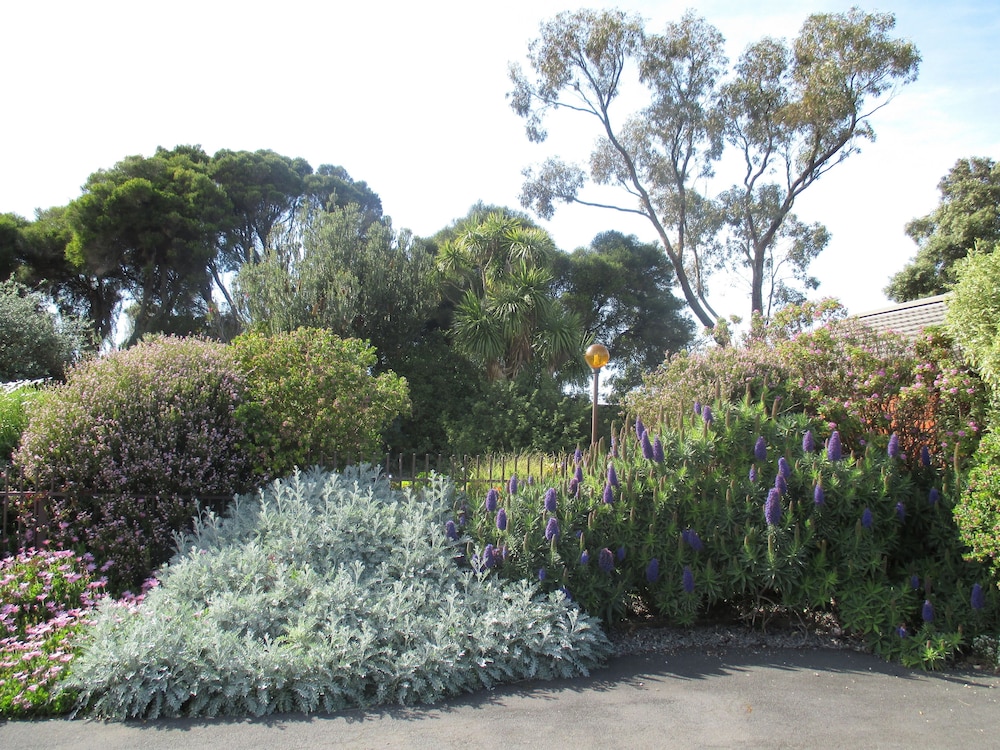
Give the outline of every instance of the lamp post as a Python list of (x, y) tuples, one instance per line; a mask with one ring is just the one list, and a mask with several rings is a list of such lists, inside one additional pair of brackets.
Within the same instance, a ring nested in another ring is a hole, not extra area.
[(609, 353), (607, 348), (600, 344), (592, 344), (586, 351), (584, 356), (587, 363), (593, 370), (592, 423), (592, 435), (591, 446), (596, 445), (597, 441), (597, 421), (598, 399), (599, 375), (600, 369), (609, 362)]

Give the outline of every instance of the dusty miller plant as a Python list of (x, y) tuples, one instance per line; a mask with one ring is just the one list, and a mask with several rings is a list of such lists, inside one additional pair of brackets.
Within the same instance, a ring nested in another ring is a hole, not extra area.
[(606, 655), (609, 643), (594, 621), (557, 593), (539, 594), (537, 587), (522, 581), (507, 581), (461, 569), (454, 559), (461, 551), (444, 535), (444, 512), (453, 503), (453, 487), (438, 477), (423, 493), (398, 493), (373, 469), (364, 467), (337, 474), (314, 470), (273, 482), (254, 496), (239, 497), (225, 518), (204, 514), (191, 534), (179, 539), (179, 550), (141, 606), (127, 609), (109, 602), (100, 610), (70, 682), (80, 693), (79, 709), (88, 714), (117, 719), (170, 716), (260, 715), (291, 711), (328, 711), (390, 703), (430, 703), (449, 696), (523, 678), (551, 678), (585, 674)]

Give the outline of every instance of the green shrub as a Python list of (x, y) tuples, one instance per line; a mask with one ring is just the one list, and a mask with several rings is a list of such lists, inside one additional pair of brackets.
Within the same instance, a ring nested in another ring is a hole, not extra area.
[(964, 540), (971, 549), (971, 557), (989, 565), (993, 572), (995, 581), (1000, 585), (1000, 434), (995, 428), (984, 436), (975, 455), (973, 465), (968, 474), (967, 484), (955, 511), (955, 516)]
[(248, 395), (237, 411), (237, 416), (254, 442), (257, 472), (273, 477), (285, 476), (296, 467), (306, 467), (330, 460), (333, 456), (370, 457), (381, 448), (381, 435), (388, 423), (409, 408), (406, 381), (390, 372), (372, 376), (371, 369), (376, 365), (376, 353), (372, 347), (356, 339), (342, 339), (327, 330), (300, 328), (291, 333), (269, 336), (257, 333), (244, 334), (232, 342), (234, 353), (248, 385)]
[[(564, 588), (585, 610), (613, 624), (635, 609), (683, 626), (719, 609), (750, 618), (764, 616), (776, 606), (796, 614), (831, 612), (845, 630), (887, 656), (928, 667), (937, 665), (966, 639), (1000, 626), (997, 592), (980, 588), (982, 609), (972, 606), (972, 586), (988, 583), (988, 570), (963, 559), (963, 547), (950, 510), (957, 492), (951, 471), (942, 470), (942, 461), (912, 465), (880, 441), (870, 441), (862, 453), (831, 461), (823, 444), (834, 436), (827, 425), (800, 412), (775, 412), (772, 402), (746, 399), (736, 404), (717, 402), (670, 425), (648, 426), (643, 442), (631, 429), (619, 435), (613, 455), (583, 454), (560, 483), (522, 485), (455, 510), (456, 531), (468, 542), (470, 559), (483, 566), (489, 559), (502, 577), (544, 579), (546, 588)], [(555, 512), (545, 509), (545, 492), (554, 492)], [(773, 489), (784, 484), (769, 513), (765, 512)], [(924, 623), (924, 601), (934, 609), (933, 621)], [(814, 437), (812, 450), (802, 445), (807, 431)], [(765, 450), (757, 454), (758, 438)]]
[(20, 441), (22, 434), (28, 423), (28, 409), (31, 403), (35, 401), (40, 397), (41, 393), (36, 384), (26, 384), (13, 388), (0, 388), (0, 466), (9, 462)]
[(197, 511), (197, 496), (226, 495), (254, 486), (244, 430), (234, 415), (245, 390), (243, 381), (226, 346), (195, 339), (153, 337), (128, 350), (72, 368), (64, 385), (51, 389), (32, 411), (14, 461), (41, 488), (54, 487), (66, 493), (50, 500), (50, 540), (62, 548), (85, 547), (108, 571), (111, 591), (141, 584), (148, 573), (171, 556), (173, 532), (186, 528)]
[(444, 513), (451, 501), (452, 489), (439, 478), (422, 494), (392, 492), (388, 481), (365, 467), (337, 475), (314, 470), (272, 483), (255, 497), (240, 497), (225, 520), (207, 514), (197, 526), (141, 606), (130, 614), (109, 601), (101, 610), (68, 685), (79, 692), (83, 712), (107, 718), (238, 715), (294, 711), (335, 711), (350, 707), (434, 702), (444, 697), (525, 678), (567, 677), (586, 672), (607, 653), (608, 642), (594, 622), (557, 594), (539, 596), (534, 585), (474, 576), (455, 565), (456, 547), (444, 537)]
[(0, 382), (53, 377), (61, 378), (68, 366), (79, 358), (90, 342), (86, 325), (78, 319), (58, 316), (49, 311), (43, 298), (12, 279), (0, 282)]

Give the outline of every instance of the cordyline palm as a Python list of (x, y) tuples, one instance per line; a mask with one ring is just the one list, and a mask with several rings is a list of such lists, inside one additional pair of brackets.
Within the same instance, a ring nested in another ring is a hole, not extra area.
[(535, 358), (539, 357), (552, 372), (581, 352), (583, 331), (580, 322), (563, 308), (553, 296), (551, 288), (552, 277), (545, 266), (554, 249), (550, 238), (543, 230), (527, 227), (518, 219), (494, 213), (481, 223), (463, 233), (440, 256), (441, 265), (464, 294), (455, 311), (454, 335), (457, 346), (471, 358), (485, 367), (488, 379), (512, 378)]

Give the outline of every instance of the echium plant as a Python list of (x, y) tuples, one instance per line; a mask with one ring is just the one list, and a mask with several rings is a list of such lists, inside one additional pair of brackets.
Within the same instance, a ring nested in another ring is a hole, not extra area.
[[(634, 608), (679, 624), (691, 623), (710, 609), (756, 619), (778, 606), (797, 612), (832, 612), (848, 633), (866, 640), (882, 653), (911, 664), (934, 666), (965, 638), (997, 626), (1000, 610), (985, 567), (965, 560), (950, 511), (956, 495), (954, 477), (942, 461), (904, 462), (900, 451), (886, 440), (868, 440), (863, 450), (852, 453), (835, 428), (800, 411), (785, 410), (765, 393), (764, 398), (711, 402), (712, 421), (704, 420), (706, 393), (699, 415), (689, 408), (673, 424), (644, 422), (641, 435), (623, 427), (616, 442), (615, 470), (619, 485), (612, 504), (603, 501), (608, 486), (606, 463), (600, 457), (582, 465), (583, 477), (570, 475), (552, 487), (528, 489), (506, 505), (508, 528), (500, 535), (486, 514), (469, 522), (469, 550), (478, 550), (488, 543), (508, 551), (490, 575), (536, 580), (544, 569), (544, 587), (565, 590), (589, 612), (601, 616), (611, 627)], [(665, 459), (653, 459), (647, 446), (653, 432), (661, 439)], [(936, 615), (930, 623), (921, 618), (924, 601), (930, 601)], [(909, 584), (914, 574), (922, 581), (918, 591)], [(969, 592), (980, 585), (975, 608)], [(556, 524), (560, 534), (545, 533)], [(544, 500), (555, 492), (556, 504)]]
[[(341, 474), (313, 470), (271, 483), (254, 496), (240, 496), (225, 519), (207, 513), (179, 543), (178, 553), (159, 575), (160, 583), (139, 607), (128, 612), (110, 602), (101, 607), (68, 685), (78, 692), (81, 712), (115, 719), (170, 716), (262, 715), (290, 711), (337, 711), (348, 707), (425, 703), (515, 679), (567, 677), (586, 673), (608, 653), (609, 643), (595, 621), (557, 591), (540, 593), (537, 570), (528, 581), (508, 581), (455, 564), (467, 541), (448, 539), (445, 529), (456, 496), (451, 485), (437, 476), (425, 490), (399, 492), (374, 467), (351, 468)], [(501, 529), (491, 520), (491, 534), (510, 533)]]

